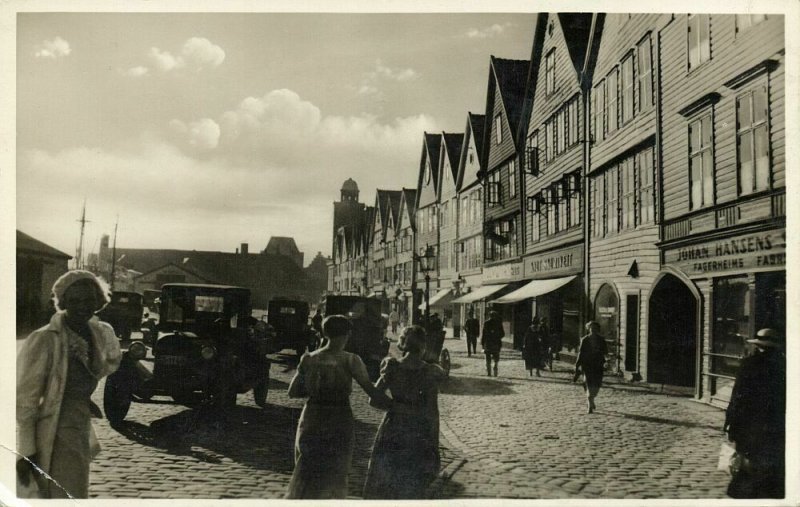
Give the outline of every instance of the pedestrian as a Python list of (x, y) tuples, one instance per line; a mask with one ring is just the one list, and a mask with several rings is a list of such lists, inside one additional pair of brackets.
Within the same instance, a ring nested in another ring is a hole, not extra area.
[(323, 318), (320, 309), (316, 308), (311, 320), (313, 330), (318, 333), (322, 335), (322, 324)]
[(469, 309), (468, 317), (465, 321), (464, 326), (466, 336), (468, 356), (470, 358), (473, 353), (476, 353), (477, 345), (477, 339), (480, 332), (480, 325), (478, 319), (474, 317), (474, 313), (472, 309)]
[(393, 309), (389, 315), (389, 321), (393, 336), (397, 336), (398, 325), (400, 320), (399, 315), (396, 309)]
[[(489, 312), (489, 317), (484, 324), (481, 339), (481, 343), (486, 360), (486, 364), (487, 376), (498, 376), (498, 369), (499, 355), (502, 345), (502, 339), (505, 335), (502, 323), (499, 313), (493, 310)], [(492, 360), (494, 364), (492, 369), (491, 365)]]
[(289, 483), (286, 498), (323, 499), (346, 498), (348, 490), (348, 479), (354, 444), (354, 421), (349, 402), (353, 379), (357, 382), (365, 392), (374, 399), (373, 405), (389, 407), (392, 402), (385, 394), (370, 383), (366, 367), (359, 356), (344, 350), (353, 327), (346, 316), (334, 315), (326, 318), (323, 322), (322, 328), (327, 340), (322, 348), (302, 356), (288, 390), (289, 397), (308, 397), (299, 420), (295, 442), (295, 467)]
[(533, 376), (534, 369), (537, 377), (540, 377), (540, 369), (542, 369), (545, 358), (546, 350), (540, 325), (539, 318), (535, 316), (526, 331), (524, 339), (523, 352), (523, 357), (525, 364), (525, 368), (529, 371), (529, 375)]
[(739, 368), (727, 410), (724, 428), (730, 441), (735, 442), (738, 464), (734, 469), (727, 493), (731, 498), (784, 498), (785, 486), (785, 427), (786, 381), (785, 357), (780, 348), (781, 334), (776, 330), (768, 328), (759, 330), (755, 339), (746, 340), (755, 347), (753, 354), (743, 359)]
[[(48, 498), (88, 498), (90, 462), (100, 449), (91, 422), (91, 416), (100, 412), (90, 398), (100, 379), (116, 370), (121, 360), (119, 341), (112, 327), (94, 315), (110, 301), (110, 291), (106, 283), (89, 271), (72, 270), (59, 277), (53, 285), (54, 305), (57, 311), (51, 318), (49, 324), (31, 333), (24, 343), (17, 357), (17, 397), (18, 453), (25, 457), (17, 461), (16, 470), (19, 483), (33, 496)], [(51, 479), (34, 470), (34, 464)], [(38, 487), (33, 489), (32, 479)]]
[(607, 349), (604, 337), (599, 334), (600, 326), (596, 321), (590, 321), (586, 324), (586, 328), (589, 334), (581, 338), (578, 355), (575, 365), (573, 380), (575, 383), (582, 372), (584, 379), (583, 386), (587, 396), (588, 413), (592, 413), (596, 407), (594, 401), (601, 387)]
[(542, 344), (544, 362), (549, 368), (552, 373), (553, 356), (555, 352), (555, 347), (557, 342), (548, 324), (548, 320), (546, 316), (543, 316), (540, 321), (539, 332)]
[(364, 491), (364, 499), (423, 499), (426, 489), (438, 473), (440, 461), (439, 450), (439, 429), (438, 386), (446, 376), (440, 365), (428, 363), (424, 360), (426, 348), (426, 331), (418, 325), (405, 328), (397, 347), (404, 355), (400, 359), (386, 358), (381, 365), (381, 375), (375, 386), (382, 391), (388, 389), (394, 401), (393, 408), (386, 413), (376, 435), (368, 470)]

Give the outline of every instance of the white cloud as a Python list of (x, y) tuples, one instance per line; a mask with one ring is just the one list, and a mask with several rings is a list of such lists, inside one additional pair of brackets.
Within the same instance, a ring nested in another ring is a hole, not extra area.
[(155, 68), (161, 71), (170, 71), (178, 67), (183, 67), (183, 62), (167, 51), (162, 51), (156, 47), (151, 47), (148, 53), (148, 57)]
[(203, 151), (211, 150), (217, 147), (220, 136), (220, 127), (213, 119), (206, 118), (193, 122), (187, 124), (174, 118), (169, 124), (172, 129), (183, 137), (188, 146)]
[(148, 67), (140, 66), (136, 66), (128, 69), (122, 72), (125, 75), (129, 77), (140, 77), (146, 75), (149, 71)]
[(35, 53), (35, 57), (40, 58), (47, 58), (54, 59), (66, 56), (70, 54), (71, 50), (69, 42), (58, 36), (52, 40), (46, 40), (41, 43)]
[(381, 60), (377, 59), (374, 70), (367, 75), (373, 78), (380, 77), (401, 82), (413, 80), (418, 77), (418, 73), (411, 68), (399, 69), (393, 69), (383, 64)]
[(506, 29), (513, 25), (509, 22), (501, 24), (494, 24), (490, 26), (479, 29), (473, 28), (467, 31), (466, 36), (469, 38), (485, 39), (494, 37), (500, 35), (505, 32)]
[(214, 44), (206, 38), (196, 37), (192, 37), (185, 42), (181, 51), (183, 58), (187, 65), (196, 69), (201, 69), (220, 66), (224, 60), (226, 55), (223, 49), (219, 46)]
[(147, 53), (147, 57), (150, 66), (138, 65), (127, 70), (124, 75), (131, 77), (139, 77), (147, 73), (152, 67), (162, 72), (168, 72), (184, 68), (189, 70), (196, 71), (217, 67), (222, 64), (226, 56), (225, 52), (221, 47), (202, 37), (191, 37), (184, 42), (177, 56), (170, 52), (156, 47), (151, 47)]

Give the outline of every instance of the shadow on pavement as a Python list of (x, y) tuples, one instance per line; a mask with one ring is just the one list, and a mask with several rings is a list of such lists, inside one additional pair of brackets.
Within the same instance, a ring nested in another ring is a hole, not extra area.
[(512, 394), (515, 392), (507, 381), (487, 378), (461, 377), (451, 377), (448, 381), (443, 383), (440, 388), (440, 392), (444, 394), (461, 395), (505, 395)]
[(660, 424), (666, 424), (690, 428), (697, 428), (708, 429), (722, 432), (722, 428), (717, 426), (686, 421), (649, 416), (598, 409), (596, 412), (601, 414), (635, 420)]

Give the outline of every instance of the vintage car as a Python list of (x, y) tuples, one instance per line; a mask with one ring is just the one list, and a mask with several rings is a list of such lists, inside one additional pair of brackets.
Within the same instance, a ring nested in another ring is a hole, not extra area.
[(111, 301), (98, 313), (98, 317), (102, 320), (110, 324), (114, 329), (117, 336), (121, 339), (126, 341), (131, 339), (132, 330), (139, 331), (142, 323), (143, 313), (143, 295), (136, 292), (114, 291), (111, 295)]
[(266, 340), (258, 337), (250, 325), (251, 306), (249, 289), (217, 285), (183, 284), (167, 284), (162, 286), (157, 337), (153, 346), (153, 368), (151, 372), (140, 363), (146, 353), (146, 347), (140, 342), (133, 343), (124, 353), (121, 367), (105, 381), (104, 406), (107, 417), (112, 424), (119, 424), (126, 416), (132, 401), (145, 401), (156, 395), (167, 395), (180, 404), (191, 405), (201, 403), (205, 406), (222, 409), (235, 405), (237, 394), (253, 390), (254, 401), (260, 406), (265, 406), (268, 388), (270, 363), (266, 356), (267, 350)]
[(306, 301), (293, 300), (285, 298), (275, 298), (269, 302), (267, 321), (274, 331), (273, 338), (269, 343), (270, 352), (275, 352), (285, 349), (294, 349), (299, 356), (308, 348), (312, 348), (316, 340), (316, 332), (308, 325), (309, 313), (309, 305)]
[(162, 291), (154, 289), (145, 289), (142, 291), (143, 295), (143, 305), (147, 308), (150, 313), (157, 313), (158, 309), (158, 300)]
[(337, 315), (346, 315), (350, 320), (354, 329), (345, 350), (359, 355), (366, 365), (371, 379), (375, 380), (379, 377), (380, 364), (384, 357), (388, 356), (389, 342), (386, 338), (387, 321), (381, 316), (381, 302), (377, 299), (358, 296), (340, 295), (328, 295), (323, 300), (321, 304), (324, 316)]

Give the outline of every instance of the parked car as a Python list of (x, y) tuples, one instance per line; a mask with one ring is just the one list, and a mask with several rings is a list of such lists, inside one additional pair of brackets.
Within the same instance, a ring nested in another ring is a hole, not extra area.
[(126, 341), (131, 339), (131, 335), (134, 330), (139, 331), (141, 327), (143, 316), (143, 295), (136, 292), (118, 291), (114, 291), (111, 295), (111, 301), (98, 313), (98, 317), (102, 320), (110, 324), (114, 329), (117, 336), (121, 339)]
[(180, 404), (193, 405), (199, 403), (219, 409), (229, 408), (235, 404), (237, 394), (253, 390), (254, 401), (260, 406), (265, 406), (268, 388), (270, 363), (266, 356), (267, 340), (257, 336), (249, 325), (251, 309), (249, 289), (229, 286), (174, 283), (162, 286), (157, 337), (153, 346), (154, 366), (151, 374), (139, 361), (145, 357), (146, 348), (141, 342), (135, 342), (124, 352), (121, 367), (105, 381), (104, 405), (107, 417), (112, 424), (117, 424), (125, 418), (132, 402), (146, 400), (155, 395), (167, 395)]
[(350, 320), (354, 328), (345, 350), (359, 355), (366, 365), (371, 379), (376, 380), (379, 375), (381, 361), (388, 355), (389, 345), (386, 335), (387, 321), (381, 316), (381, 302), (377, 299), (358, 296), (330, 295), (324, 298), (321, 304), (324, 316), (337, 315), (346, 315)]
[(162, 291), (154, 289), (144, 289), (142, 293), (143, 295), (143, 305), (152, 313), (157, 312), (158, 300)]
[(302, 355), (307, 348), (312, 348), (316, 340), (316, 334), (309, 324), (309, 305), (306, 301), (293, 300), (285, 298), (277, 298), (269, 301), (267, 321), (274, 331), (273, 338), (270, 342), (270, 351), (274, 352), (285, 349), (294, 349), (298, 355)]

